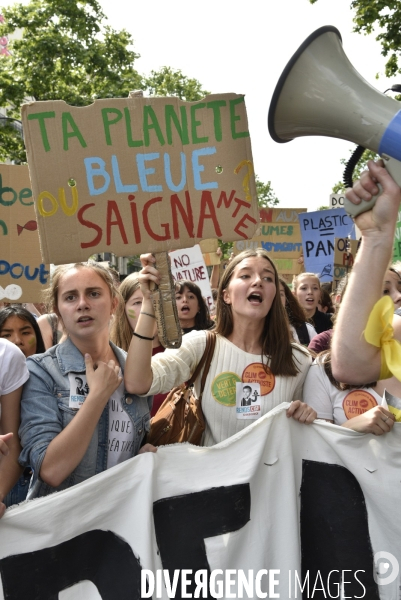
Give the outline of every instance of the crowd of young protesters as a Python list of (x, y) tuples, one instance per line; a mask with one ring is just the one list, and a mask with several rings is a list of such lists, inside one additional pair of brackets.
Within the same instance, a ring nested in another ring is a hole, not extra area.
[[(202, 444), (208, 447), (223, 441), (254, 422), (238, 417), (235, 401), (221, 402), (214, 392), (214, 381), (230, 373), (240, 379), (251, 365), (266, 373), (259, 394), (260, 417), (282, 402), (290, 402), (286, 415), (308, 425), (318, 418), (359, 432), (380, 435), (392, 430), (395, 414), (380, 404), (384, 389), (401, 399), (401, 367), (383, 355), (383, 340), (393, 345), (391, 325), (396, 339), (401, 339), (401, 272), (399, 264), (389, 266), (400, 191), (381, 164), (369, 163), (369, 169), (349, 193), (350, 200), (356, 203), (369, 199), (380, 183), (384, 189), (374, 209), (356, 218), (363, 240), (349, 279), (332, 297), (321, 286), (317, 274), (302, 273), (293, 279), (292, 291), (285, 280), (279, 277), (274, 263), (263, 249), (248, 250), (232, 258), (218, 278), (214, 269), (212, 279), (216, 304), (214, 321), (197, 285), (183, 280), (176, 287), (177, 314), (185, 337), (179, 350), (164, 350), (158, 338), (150, 285), (160, 281), (153, 255), (141, 255), (142, 271), (127, 277), (120, 285), (112, 271), (93, 261), (56, 267), (45, 300), (48, 312), (40, 316), (18, 304), (0, 308), (0, 517), (7, 506), (67, 488), (139, 454), (158, 450), (145, 441), (151, 419), (171, 388), (188, 381), (201, 359), (206, 345), (206, 329), (216, 333), (216, 346), (206, 380), (202, 403), (206, 426)], [(388, 327), (380, 336), (368, 323), (375, 311), (387, 311)], [(367, 410), (352, 414), (345, 399), (357, 391), (364, 394)], [(195, 381), (196, 393), (201, 382)]]

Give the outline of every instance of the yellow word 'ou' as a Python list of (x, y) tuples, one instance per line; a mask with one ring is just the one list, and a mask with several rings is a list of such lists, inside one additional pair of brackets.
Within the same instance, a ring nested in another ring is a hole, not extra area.
[[(78, 195), (77, 186), (70, 186), (72, 194), (72, 203), (70, 207), (67, 202), (64, 188), (58, 188), (58, 201), (50, 192), (44, 191), (39, 194), (37, 207), (40, 215), (44, 217), (49, 217), (54, 215), (58, 211), (59, 205), (67, 217), (75, 214), (78, 208)], [(44, 200), (49, 200), (51, 204), (51, 209), (46, 211), (44, 204)]]

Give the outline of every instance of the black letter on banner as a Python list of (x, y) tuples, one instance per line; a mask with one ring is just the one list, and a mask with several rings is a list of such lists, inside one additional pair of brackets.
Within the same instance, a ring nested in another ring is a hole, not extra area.
[[(364, 591), (361, 582), (366, 589), (364, 597), (370, 600), (379, 600), (378, 588), (373, 578), (373, 552), (370, 539), (366, 506), (362, 489), (353, 474), (343, 466), (307, 460), (303, 460), (303, 468), (301, 490), (301, 512), (300, 517), (301, 531), (302, 581), (304, 581), (309, 569), (309, 586), (311, 591), (319, 571), (325, 587), (330, 570), (338, 570), (340, 573), (330, 575), (330, 581), (334, 592), (336, 583), (340, 584), (342, 570), (348, 571), (345, 578), (352, 583), (346, 583), (344, 587), (344, 597), (361, 597)], [(317, 600), (329, 597), (327, 592), (316, 590), (313, 597)], [(305, 588), (302, 598), (306, 598), (307, 589)], [(353, 574), (358, 571), (356, 580)]]
[(141, 596), (140, 584), (141, 578), (141, 567), (129, 544), (112, 532), (108, 531), (94, 530), (85, 533), (52, 547), (28, 553), (11, 556), (0, 560), (0, 569), (5, 600), (58, 600), (61, 591), (85, 580), (91, 581), (97, 588), (102, 600), (140, 600)]
[[(230, 486), (215, 488), (195, 493), (163, 499), (155, 502), (153, 508), (156, 538), (162, 562), (163, 568), (168, 570), (172, 581), (175, 569), (191, 569), (193, 573), (198, 570), (206, 569), (210, 578), (210, 569), (208, 564), (204, 539), (239, 530), (250, 520), (250, 492), (249, 483)], [(181, 577), (175, 595), (176, 600), (181, 600)], [(186, 588), (189, 593), (193, 594), (195, 589), (195, 583)]]

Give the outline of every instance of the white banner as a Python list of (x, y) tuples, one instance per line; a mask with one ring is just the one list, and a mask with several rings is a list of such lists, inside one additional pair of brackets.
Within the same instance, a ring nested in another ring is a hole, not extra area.
[(202, 296), (205, 300), (210, 311), (213, 306), (213, 301), (208, 273), (202, 252), (199, 243), (191, 248), (182, 249), (170, 252), (169, 254), (171, 262), (171, 270), (174, 280), (178, 282), (182, 280), (188, 280), (198, 285), (201, 290)]
[[(223, 443), (211, 448), (176, 445), (134, 458), (66, 491), (9, 510), (0, 522), (0, 598), (10, 600), (137, 600), (148, 597), (166, 598), (169, 585), (173, 588), (169, 597), (266, 598), (355, 598), (398, 600), (400, 580), (398, 562), (401, 557), (401, 526), (398, 519), (400, 491), (401, 425), (396, 423), (391, 432), (380, 437), (356, 433), (321, 421), (306, 427), (285, 416), (286, 404), (282, 404), (249, 427)], [(206, 595), (206, 584), (210, 582), (210, 594)]]

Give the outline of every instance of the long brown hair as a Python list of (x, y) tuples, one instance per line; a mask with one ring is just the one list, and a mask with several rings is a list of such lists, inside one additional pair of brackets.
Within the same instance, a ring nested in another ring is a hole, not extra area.
[(270, 362), (269, 367), (275, 376), (295, 376), (299, 371), (293, 353), (288, 331), (289, 327), (288, 319), (279, 294), (279, 280), (277, 271), (267, 252), (261, 248), (247, 250), (234, 257), (227, 266), (220, 281), (218, 293), (216, 312), (216, 332), (225, 337), (229, 336), (233, 330), (233, 318), (231, 305), (225, 303), (223, 297), (224, 292), (228, 287), (234, 271), (237, 265), (247, 258), (260, 257), (268, 260), (273, 270), (276, 288), (276, 293), (269, 312), (265, 318), (262, 333), (262, 354)]
[(296, 328), (306, 322), (309, 322), (309, 320), (306, 316), (303, 309), (299, 303), (297, 299), (290, 289), (287, 283), (283, 278), (279, 277), (279, 282), (283, 287), (286, 299), (286, 304), (285, 308), (290, 324)]
[(125, 311), (125, 305), (129, 299), (140, 286), (138, 277), (138, 273), (134, 273), (127, 276), (121, 284), (119, 288), (119, 292), (123, 298), (117, 309), (110, 330), (110, 338), (113, 343), (124, 350), (128, 351), (132, 336), (132, 330)]

